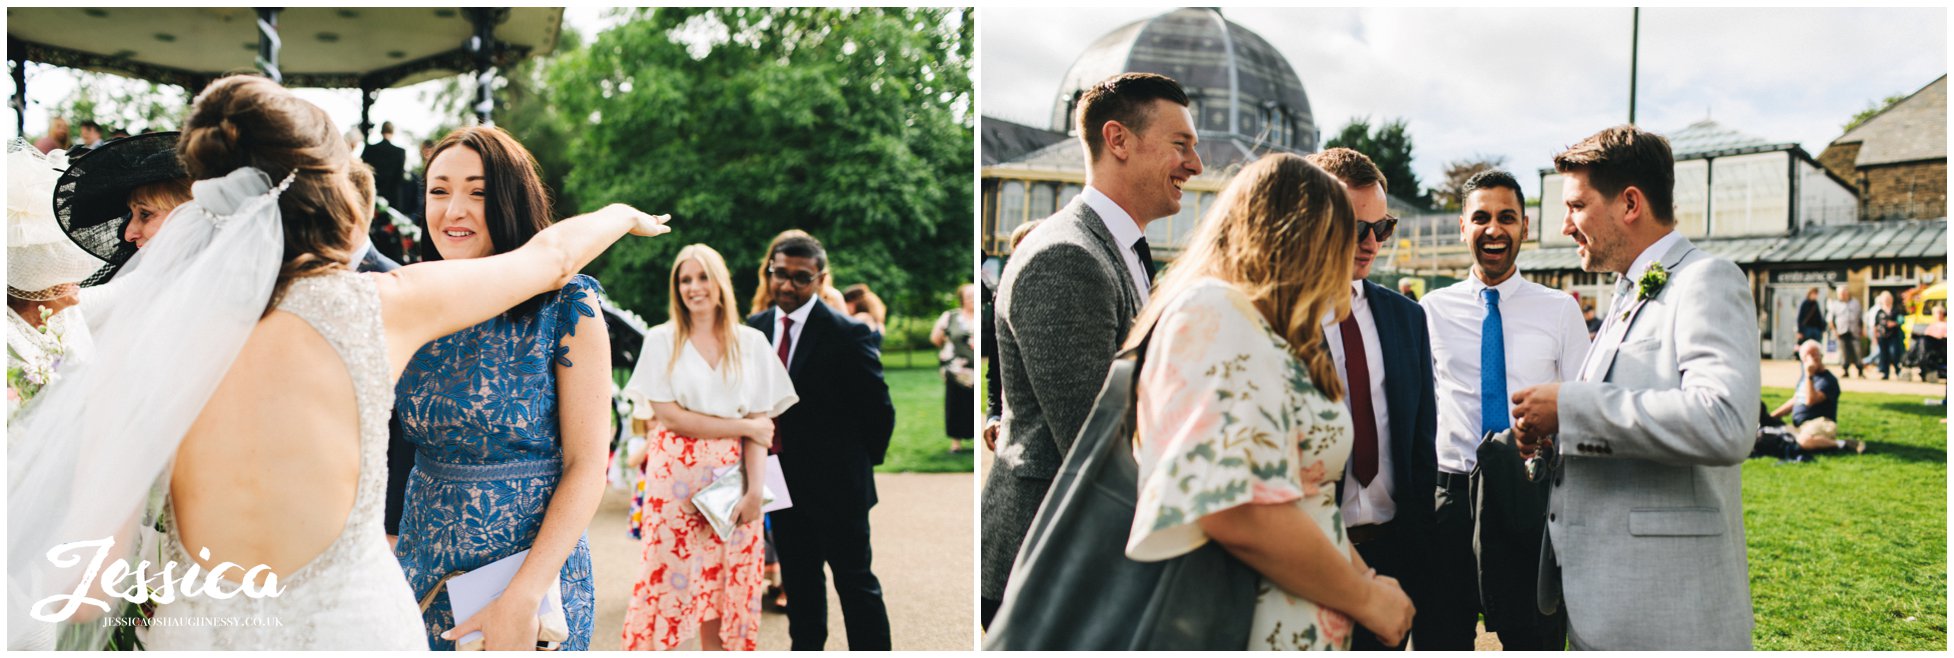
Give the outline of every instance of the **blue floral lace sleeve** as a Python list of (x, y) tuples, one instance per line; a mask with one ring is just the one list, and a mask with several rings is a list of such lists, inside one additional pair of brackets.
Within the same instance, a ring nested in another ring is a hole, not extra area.
[(577, 327), (583, 317), (598, 317), (599, 297), (603, 288), (594, 278), (579, 273), (563, 288), (556, 295), (548, 307), (556, 322), (556, 338), (552, 352), (553, 365), (564, 367), (575, 367), (568, 354), (569, 348), (562, 340), (575, 335)]

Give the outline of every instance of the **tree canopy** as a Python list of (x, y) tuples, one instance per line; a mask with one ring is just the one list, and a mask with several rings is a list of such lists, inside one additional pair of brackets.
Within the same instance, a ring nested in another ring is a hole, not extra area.
[(1413, 169), (1413, 141), (1408, 132), (1406, 120), (1401, 118), (1390, 120), (1374, 127), (1369, 117), (1359, 117), (1351, 120), (1334, 136), (1325, 142), (1325, 149), (1340, 147), (1351, 148), (1369, 157), (1380, 169), (1387, 179), (1387, 192), (1401, 199), (1428, 206), (1430, 201)]
[(656, 322), (665, 315), (670, 259), (686, 243), (707, 243), (727, 257), (740, 310), (759, 282), (755, 274), (771, 236), (790, 227), (807, 230), (827, 247), (834, 286), (866, 282), (890, 305), (892, 315), (931, 316), (954, 304), (954, 288), (971, 277), (970, 235), (973, 197), (972, 22), (966, 9), (662, 8), (630, 10), (630, 19), (596, 35), (586, 47), (563, 54), (548, 66), (546, 96), (566, 125), (564, 194), (584, 212), (614, 201), (673, 216), (673, 233), (663, 239), (621, 241), (587, 270), (603, 282), (612, 299)]

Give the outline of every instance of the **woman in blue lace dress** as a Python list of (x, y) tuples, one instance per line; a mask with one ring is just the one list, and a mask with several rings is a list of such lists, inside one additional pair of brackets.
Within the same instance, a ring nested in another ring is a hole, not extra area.
[[(422, 616), (434, 650), (449, 650), (469, 631), (482, 630), (487, 649), (531, 649), (537, 637), (537, 608), (549, 588), (559, 586), (570, 636), (561, 649), (586, 650), (594, 623), (594, 587), (586, 529), (595, 513), (605, 480), (611, 379), (608, 338), (597, 308), (598, 282), (579, 274), (563, 289), (530, 299), (505, 314), (427, 344), (410, 361), (397, 383), (397, 412), (408, 441), (415, 445), (415, 466), (409, 478), (396, 553), (417, 598), (435, 594)], [(426, 257), (431, 260), (484, 257), (516, 249), (548, 224), (548, 198), (529, 152), (500, 129), (473, 127), (455, 131), (434, 148), (428, 171)], [(530, 550), (506, 592), (458, 628), (441, 578), (457, 571), (471, 571), (524, 550)]]

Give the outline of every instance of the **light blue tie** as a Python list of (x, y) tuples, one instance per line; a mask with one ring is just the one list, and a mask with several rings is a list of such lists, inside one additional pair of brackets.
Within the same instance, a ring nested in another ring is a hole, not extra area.
[(1497, 432), (1510, 428), (1505, 363), (1503, 322), (1499, 306), (1499, 291), (1489, 288), (1481, 291), (1487, 312), (1481, 328), (1481, 384), (1482, 432)]

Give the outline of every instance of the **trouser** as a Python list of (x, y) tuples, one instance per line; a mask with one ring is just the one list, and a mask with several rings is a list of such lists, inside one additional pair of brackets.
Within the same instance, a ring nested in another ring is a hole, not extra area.
[[(1381, 574), (1397, 579), (1417, 610), (1413, 622), (1413, 634), (1418, 638), (1417, 647), (1423, 648), (1423, 628), (1427, 621), (1429, 603), (1425, 591), (1427, 569), (1424, 562), (1429, 559), (1430, 527), (1414, 530), (1401, 521), (1395, 520), (1376, 526), (1359, 526), (1375, 533), (1377, 537), (1359, 542), (1356, 538), (1368, 533), (1355, 527), (1350, 532), (1359, 554), (1369, 567)], [(1352, 650), (1404, 650), (1403, 643), (1396, 647), (1387, 647), (1371, 632), (1358, 624), (1352, 631)]]
[(822, 565), (832, 571), (843, 614), (849, 650), (891, 650), (890, 627), (879, 581), (870, 569), (871, 553), (868, 511), (866, 506), (811, 501), (772, 513), (785, 593), (789, 601), (789, 633), (793, 650), (824, 650), (828, 632), (826, 579)]
[(1472, 543), (1474, 521), (1469, 492), (1469, 477), (1440, 471), (1437, 478), (1435, 509), (1435, 569), (1431, 579), (1433, 592), (1428, 598), (1430, 609), (1420, 606), (1419, 615), (1426, 618), (1417, 630), (1416, 649), (1472, 651), (1476, 635), (1476, 622), (1480, 610), (1477, 579), (1478, 567)]
[(1845, 374), (1846, 369), (1857, 369), (1860, 375), (1863, 376), (1863, 364), (1858, 342), (1858, 335), (1850, 333), (1838, 333), (1839, 349), (1842, 361), (1842, 370), (1841, 375)]
[(1879, 366), (1883, 376), (1889, 376), (1894, 373), (1901, 371), (1901, 358), (1903, 350), (1903, 339), (1897, 334), (1877, 340)]

